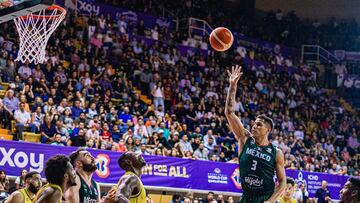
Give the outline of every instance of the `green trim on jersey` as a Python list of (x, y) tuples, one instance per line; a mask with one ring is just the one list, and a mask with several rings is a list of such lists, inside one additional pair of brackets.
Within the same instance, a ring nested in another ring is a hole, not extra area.
[(98, 201), (98, 194), (99, 194), (97, 190), (97, 185), (93, 178), (91, 180), (91, 187), (88, 186), (86, 182), (82, 179), (82, 177), (78, 174), (79, 177), (81, 182), (81, 186), (79, 192), (80, 203), (97, 203)]

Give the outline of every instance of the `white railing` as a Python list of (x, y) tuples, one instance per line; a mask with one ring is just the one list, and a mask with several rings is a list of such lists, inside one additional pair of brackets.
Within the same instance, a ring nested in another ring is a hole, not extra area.
[(214, 29), (204, 20), (199, 19), (195, 18), (192, 18), (192, 17), (187, 19), (188, 21), (188, 33), (190, 37), (193, 34), (199, 34), (202, 36), (209, 36), (211, 32)]
[(330, 62), (334, 63), (339, 61), (332, 53), (318, 45), (302, 45), (301, 52), (301, 61), (304, 62), (304, 61), (314, 63)]

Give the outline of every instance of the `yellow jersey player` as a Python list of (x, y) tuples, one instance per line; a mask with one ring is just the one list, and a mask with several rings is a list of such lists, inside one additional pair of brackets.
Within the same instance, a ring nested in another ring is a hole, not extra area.
[(105, 203), (146, 203), (146, 192), (141, 180), (140, 181), (141, 170), (146, 164), (144, 158), (139, 154), (132, 152), (127, 152), (122, 154), (118, 160), (118, 165), (126, 172), (120, 179), (116, 187), (109, 191), (108, 195), (106, 197), (103, 201)]
[(297, 203), (296, 199), (294, 198), (293, 198), (295, 187), (295, 183), (293, 178), (288, 177), (287, 176), (286, 183), (287, 184), (285, 190), (278, 200), (279, 203)]
[(50, 158), (46, 163), (44, 171), (48, 184), (44, 185), (38, 192), (33, 202), (36, 203), (60, 203), (64, 200), (63, 195), (69, 188), (76, 185), (76, 173), (73, 167), (70, 162), (69, 158), (63, 155), (57, 155)]
[(6, 203), (32, 203), (33, 199), (34, 199), (36, 194), (41, 187), (42, 186), (41, 175), (37, 172), (33, 171), (28, 173), (25, 176), (25, 188), (21, 189), (18, 190), (13, 193), (9, 197), (5, 202)]

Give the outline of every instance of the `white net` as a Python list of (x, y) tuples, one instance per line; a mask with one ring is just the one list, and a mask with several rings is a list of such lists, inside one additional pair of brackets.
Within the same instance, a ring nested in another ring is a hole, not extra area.
[(20, 39), (20, 45), (18, 55), (15, 61), (19, 61), (23, 62), (28, 61), (31, 63), (37, 64), (46, 62), (46, 51), (45, 49), (49, 38), (54, 31), (59, 25), (65, 17), (66, 12), (63, 8), (56, 6), (52, 6), (47, 9), (42, 10), (35, 14), (29, 14), (25, 16), (14, 19), (19, 35)]

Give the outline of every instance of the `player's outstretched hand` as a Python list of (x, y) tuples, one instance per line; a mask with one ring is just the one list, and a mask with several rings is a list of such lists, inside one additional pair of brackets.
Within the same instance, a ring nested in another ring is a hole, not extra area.
[(231, 72), (228, 70), (227, 70), (229, 78), (229, 80), (230, 84), (235, 85), (236, 85), (241, 76), (242, 76), (243, 72), (241, 72), (242, 68), (242, 67), (238, 65), (235, 65), (231, 67)]

